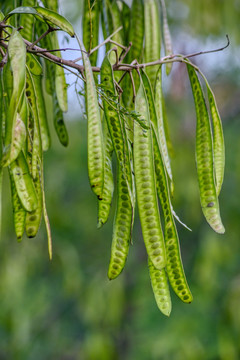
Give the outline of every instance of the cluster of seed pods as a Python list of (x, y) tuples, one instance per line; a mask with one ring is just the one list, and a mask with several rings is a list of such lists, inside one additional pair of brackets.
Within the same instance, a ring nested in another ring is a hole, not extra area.
[[(124, 78), (120, 71), (113, 71), (113, 65), (125, 57), (125, 63), (129, 64), (135, 61), (148, 63), (160, 59), (162, 37), (166, 56), (172, 56), (172, 47), (164, 0), (133, 0), (131, 7), (115, 0), (94, 1), (84, 0), (83, 13), (83, 42), (77, 38), (82, 55), (88, 134), (88, 172), (90, 187), (97, 197), (98, 207), (98, 228), (107, 222), (111, 209), (115, 183), (116, 203), (108, 277), (113, 280), (120, 274), (125, 266), (132, 239), (136, 203), (138, 208), (143, 238), (147, 252), (149, 273), (156, 302), (163, 314), (169, 316), (172, 308), (169, 284), (178, 297), (185, 303), (192, 303), (192, 295), (187, 282), (181, 258), (180, 245), (175, 221), (177, 217), (172, 207), (173, 177), (168, 147), (169, 141), (165, 132), (167, 123), (162, 90), (162, 66), (147, 66), (145, 70), (134, 69), (129, 76), (129, 70)], [(36, 237), (43, 215), (47, 229), (49, 253), (52, 257), (51, 233), (46, 208), (43, 178), (43, 153), (50, 147), (50, 137), (43, 93), (44, 89), (52, 98), (54, 126), (60, 141), (65, 147), (68, 143), (68, 135), (62, 114), (67, 110), (66, 82), (63, 68), (45, 60), (40, 61), (30, 52), (26, 53), (25, 39), (31, 42), (46, 31), (49, 26), (54, 26), (74, 37), (74, 31), (70, 23), (57, 13), (57, 0), (43, 0), (44, 7), (35, 6), (35, 0), (23, 0), (23, 6), (11, 13), (17, 14), (24, 25), (21, 35), (15, 28), (8, 37), (8, 61), (1, 72), (0, 91), (5, 95), (0, 97), (1, 115), (1, 153), (0, 184), (3, 167), (8, 167), (11, 185), (15, 231), (19, 242), (25, 232), (28, 237)], [(187, 67), (197, 114), (196, 141), (196, 158), (201, 207), (208, 223), (218, 233), (225, 232), (220, 217), (218, 198), (222, 186), (224, 171), (224, 143), (221, 121), (212, 90), (205, 78), (210, 111), (208, 111), (196, 67), (184, 58)], [(106, 54), (101, 64), (99, 77), (94, 74), (92, 69), (97, 63), (97, 51), (92, 51), (98, 44), (98, 33), (101, 25), (105, 39), (115, 32), (123, 22), (123, 28), (106, 45)], [(38, 41), (45, 49), (59, 49), (57, 37), (54, 31)], [(112, 169), (113, 153), (116, 158), (116, 182)], [(124, 44), (132, 43), (130, 51), (123, 55)], [(33, 28), (33, 19), (36, 15), (43, 19)], [(172, 65), (168, 63), (165, 70), (169, 75)], [(163, 21), (162, 28), (159, 20), (161, 11)]]
[[(1, 157), (1, 175), (3, 168), (8, 168), (11, 187), (14, 227), (18, 241), (21, 241), (24, 233), (31, 239), (37, 235), (43, 217), (46, 225), (48, 241), (49, 254), (52, 258), (51, 232), (46, 207), (43, 180), (43, 153), (49, 149), (51, 142), (45, 103), (44, 94), (45, 89), (52, 97), (54, 126), (61, 143), (66, 146), (68, 142), (68, 134), (63, 119), (63, 112), (67, 112), (67, 87), (63, 68), (54, 66), (49, 62), (39, 61), (35, 55), (28, 51), (25, 41), (32, 42), (42, 35), (51, 23), (72, 35), (74, 31), (70, 23), (65, 19), (56, 13), (55, 2), (51, 1), (47, 4), (50, 9), (46, 9), (35, 5), (35, 0), (24, 0), (22, 6), (14, 10), (5, 17), (1, 13), (1, 20), (8, 24), (8, 36), (6, 36), (7, 52), (7, 62), (1, 72)], [(42, 47), (50, 49), (59, 47), (57, 41), (56, 33), (48, 35), (39, 42)], [(11, 17), (12, 13), (20, 14), (18, 21), (23, 28), (21, 33), (13, 26), (14, 22)], [(42, 22), (37, 23), (33, 29), (34, 16), (42, 17)], [(48, 80), (51, 86), (47, 85)]]
[[(105, 223), (110, 210), (113, 192), (112, 153), (115, 153), (117, 161), (117, 177), (116, 186), (117, 202), (113, 228), (112, 246), (108, 273), (109, 279), (116, 278), (124, 268), (131, 240), (136, 198), (143, 236), (148, 257), (149, 272), (153, 290), (158, 307), (168, 317), (171, 311), (171, 302), (169, 283), (176, 294), (184, 303), (191, 303), (193, 298), (186, 279), (182, 262), (178, 235), (175, 220), (176, 216), (171, 203), (173, 187), (173, 178), (168, 150), (168, 140), (165, 133), (166, 117), (164, 110), (162, 88), (162, 67), (147, 67), (145, 71), (135, 72), (132, 77), (135, 83), (136, 95), (135, 101), (131, 102), (133, 92), (130, 80), (126, 75), (122, 84), (123, 93), (116, 103), (118, 74), (112, 70), (112, 53), (110, 45), (101, 66), (100, 95), (94, 103), (88, 94), (90, 88), (99, 93), (99, 87), (93, 76), (88, 74), (89, 67), (87, 56), (83, 54), (86, 80), (86, 100), (89, 132), (91, 132), (91, 122), (94, 121), (90, 111), (97, 111), (99, 100), (102, 105), (102, 116), (98, 116), (98, 128), (103, 130), (94, 136), (103, 137), (103, 151), (95, 153), (103, 154), (102, 194), (98, 196), (99, 210), (99, 227)], [(214, 96), (207, 82), (208, 96), (213, 123), (213, 146), (210, 119), (196, 71), (192, 64), (186, 60), (197, 112), (196, 156), (200, 195), (200, 199), (204, 214), (211, 227), (218, 233), (225, 232), (220, 217), (217, 197), (222, 184), (224, 167), (224, 148), (222, 127)], [(164, 1), (149, 0), (145, 1), (133, 0), (128, 23), (118, 37), (122, 36), (121, 43), (132, 42), (132, 48), (127, 55), (126, 62), (131, 63), (135, 58), (143, 60), (147, 63), (160, 59), (161, 36), (158, 12), (161, 4), (163, 20), (162, 34), (166, 56), (170, 56), (172, 52), (171, 39), (166, 16), (166, 9)], [(95, 7), (92, 28), (97, 31), (97, 24), (93, 24), (98, 10), (104, 22), (106, 36), (110, 35), (107, 30), (116, 30), (111, 14), (116, 14), (115, 2), (105, 1), (103, 7)], [(83, 29), (83, 41), (90, 53), (91, 47), (89, 39), (90, 24), (86, 22)], [(130, 112), (134, 109), (141, 120), (122, 115), (121, 106), (125, 106)], [(122, 14), (127, 13), (124, 5), (117, 10)], [(95, 151), (89, 141), (89, 156)], [(171, 62), (165, 67), (168, 75), (171, 70)], [(89, 12), (88, 1), (85, 1), (85, 11)], [(162, 229), (160, 217), (163, 217), (164, 228)], [(142, 57), (143, 42), (145, 44), (143, 58)], [(89, 168), (89, 179), (93, 170)], [(97, 32), (91, 38), (98, 38)]]

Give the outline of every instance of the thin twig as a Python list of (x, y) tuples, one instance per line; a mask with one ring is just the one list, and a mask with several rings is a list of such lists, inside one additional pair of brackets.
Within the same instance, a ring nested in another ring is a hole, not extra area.
[(3, 53), (4, 55), (0, 63), (0, 69), (1, 69), (6, 65), (8, 58), (8, 53), (4, 54), (4, 51)]
[(126, 47), (123, 45), (122, 45), (119, 43), (110, 39), (109, 42), (119, 47), (124, 50), (126, 50)]
[(114, 82), (116, 86), (118, 93), (122, 94), (123, 92), (122, 88), (121, 87), (117, 81), (115, 79)]
[[(67, 51), (81, 51), (80, 49), (70, 48), (60, 48), (56, 49), (51, 49), (47, 50), (49, 49), (44, 49), (41, 51), (39, 50), (34, 52), (42, 53), (47, 52), (52, 52)], [(33, 51), (34, 50), (30, 51), (33, 52)]]
[(118, 82), (119, 85), (123, 79), (129, 71), (130, 70), (126, 70), (122, 75)]
[(129, 75), (131, 80), (133, 92), (133, 100), (132, 98), (133, 104), (135, 102), (136, 94), (135, 85), (133, 77), (132, 72), (129, 72)]
[(5, 54), (2, 48), (0, 46), (0, 51), (3, 58), (5, 55)]
[(213, 53), (217, 52), (222, 51), (227, 48), (230, 44), (230, 40), (228, 34), (226, 34), (227, 42), (228, 43), (224, 46), (220, 48), (204, 51), (198, 52), (184, 56), (182, 57), (187, 58), (198, 56), (204, 54)]
[(54, 31), (55, 31), (59, 30), (55, 28), (52, 28), (50, 25), (47, 30), (37, 39), (34, 41), (30, 47), (31, 48), (35, 47), (33, 46), (40, 42), (40, 40), (41, 40), (45, 37), (50, 33)]
[(126, 49), (125, 47), (125, 52), (122, 52), (119, 57), (119, 62), (122, 62), (130, 50), (132, 46), (132, 42), (130, 42), (128, 47)]
[[(103, 46), (107, 43), (108, 43), (111, 38), (112, 37), (121, 30), (122, 30), (123, 27), (122, 26), (120, 27), (115, 31), (107, 38), (100, 44), (95, 47), (95, 48), (90, 51), (89, 55), (90, 55), (95, 51), (99, 49), (99, 48)], [(83, 57), (80, 57), (74, 60), (73, 61), (73, 62), (77, 62), (83, 59), (81, 58)]]

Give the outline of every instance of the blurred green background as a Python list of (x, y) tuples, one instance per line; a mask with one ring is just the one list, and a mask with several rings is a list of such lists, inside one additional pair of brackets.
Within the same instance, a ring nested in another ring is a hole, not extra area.
[[(3, 195), (4, 199), (0, 253), (0, 359), (29, 360), (96, 360), (160, 360), (240, 360), (240, 207), (239, 203), (240, 189), (239, 135), (240, 131), (240, 31), (240, 0), (200, 0), (167, 0), (167, 4), (175, 52), (189, 53), (219, 47), (226, 43), (225, 34), (229, 34), (231, 45), (223, 52), (201, 56), (195, 60), (209, 80), (215, 93), (222, 117), (226, 144), (226, 166), (225, 179), (220, 199), (221, 213), (226, 229), (226, 235), (217, 235), (209, 227), (203, 217), (200, 207), (194, 156), (195, 117), (193, 101), (184, 65), (175, 64), (169, 79), (165, 79), (166, 91), (166, 106), (173, 149), (172, 165), (175, 181), (174, 208), (183, 221), (193, 229), (192, 233), (178, 225), (184, 267), (194, 298), (193, 304), (183, 304), (172, 291), (173, 309), (170, 318), (165, 318), (159, 311), (155, 303), (148, 274), (147, 261), (138, 219), (135, 224), (133, 242), (125, 269), (119, 278), (111, 282), (106, 278), (110, 253), (113, 215), (102, 229), (97, 230), (97, 202), (89, 187), (87, 173), (86, 134), (86, 121), (82, 116), (80, 108), (65, 115), (70, 138), (70, 145), (66, 150), (60, 146), (52, 129), (53, 145), (45, 157), (45, 185), (48, 211), (52, 229), (54, 257), (51, 263), (48, 258), (46, 234), (43, 226), (36, 239), (24, 238), (21, 244), (17, 243), (13, 230), (9, 184), (5, 172)], [(81, 14), (77, 10), (78, 0), (61, 1), (61, 11), (79, 28)]]

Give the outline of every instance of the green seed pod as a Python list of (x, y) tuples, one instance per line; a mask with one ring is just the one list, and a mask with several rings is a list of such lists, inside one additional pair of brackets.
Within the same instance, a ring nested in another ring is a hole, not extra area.
[(26, 94), (26, 95), (28, 99), (29, 105), (33, 121), (33, 131), (32, 148), (30, 151), (32, 155), (31, 166), (31, 172), (33, 179), (36, 179), (38, 171), (38, 167), (39, 161), (42, 155), (42, 144), (40, 130), (39, 120), (40, 116), (39, 112), (39, 108), (37, 104), (37, 96), (36, 85), (33, 79), (33, 75), (31, 74), (29, 70), (27, 70)]
[(136, 99), (136, 111), (142, 115), (149, 127), (145, 134), (140, 125), (136, 122), (134, 122), (134, 145), (133, 149), (134, 159), (134, 172), (135, 176), (137, 200), (143, 236), (148, 255), (156, 269), (160, 270), (166, 266), (166, 257), (165, 248), (159, 213), (157, 198), (156, 185), (154, 166), (152, 134), (150, 127), (150, 122), (148, 104), (146, 94), (142, 82), (141, 82)]
[(103, 128), (104, 150), (104, 183), (102, 195), (102, 200), (98, 200), (98, 228), (105, 224), (109, 216), (111, 206), (114, 187), (114, 184), (112, 170), (112, 159), (113, 147), (112, 142), (107, 126), (106, 120), (103, 115)]
[[(165, 0), (161, 0), (161, 5), (163, 21), (163, 36), (165, 52), (165, 56), (173, 55), (172, 54), (173, 52), (172, 47), (172, 43), (171, 36), (168, 24), (166, 7), (165, 4)], [(172, 67), (172, 63), (166, 63), (166, 74), (169, 75), (171, 71)]]
[(136, 59), (140, 62), (142, 55), (142, 51), (144, 35), (144, 8), (143, 1), (141, 0), (133, 0), (131, 8), (131, 14), (129, 32), (128, 39), (128, 43), (131, 42), (132, 44), (131, 48), (127, 56), (127, 62), (131, 63), (130, 62)]
[(110, 280), (116, 278), (122, 271), (125, 265), (129, 249), (129, 244), (130, 244), (132, 228), (133, 218), (133, 211), (129, 194), (129, 191), (126, 180), (121, 168), (118, 168), (117, 183), (117, 204), (114, 222), (113, 228), (113, 232), (110, 262), (108, 272), (108, 276)]
[(157, 305), (160, 310), (164, 315), (169, 316), (170, 316), (171, 311), (172, 307), (171, 298), (169, 289), (167, 277), (165, 270), (166, 269), (159, 270), (155, 268), (150, 259), (148, 261), (149, 272), (153, 291)]
[(103, 145), (103, 140), (101, 120), (95, 83), (90, 62), (88, 57), (86, 54), (84, 46), (80, 42), (85, 70), (86, 82), (86, 106), (88, 125), (88, 171), (90, 183), (93, 192), (97, 195), (98, 199), (102, 199), (103, 183), (104, 160)]
[(161, 67), (159, 67), (156, 77), (155, 88), (155, 106), (157, 118), (157, 126), (158, 134), (161, 146), (161, 150), (163, 155), (164, 162), (168, 175), (172, 182), (172, 172), (171, 168), (170, 159), (168, 152), (167, 142), (165, 134), (164, 123), (164, 108), (163, 104), (162, 83), (162, 74)]
[[(109, 12), (109, 1), (107, 0), (103, 0), (102, 2), (102, 6), (100, 7), (101, 11), (101, 23), (102, 27), (103, 35), (105, 39), (110, 36), (113, 32), (113, 26), (111, 14)], [(110, 45), (108, 42), (106, 45), (106, 51), (107, 53), (110, 49)]]
[(224, 138), (221, 119), (219, 113), (216, 102), (215, 97), (211, 88), (205, 77), (204, 78), (207, 87), (208, 97), (213, 125), (213, 142), (214, 162), (214, 166), (216, 177), (216, 186), (217, 196), (219, 196), (221, 189), (223, 181), (224, 176), (225, 160), (225, 151)]
[[(106, 95), (103, 96), (103, 101), (104, 111), (109, 131), (117, 158), (118, 163), (122, 168), (123, 172), (130, 173), (130, 163), (129, 156), (125, 156), (128, 152), (127, 140), (125, 128), (117, 107), (117, 104), (114, 102), (116, 98), (116, 89), (115, 91), (113, 72), (109, 56), (111, 53), (107, 53), (102, 63), (101, 70), (101, 83)], [(106, 98), (106, 96), (110, 96), (112, 99), (112, 103)]]
[[(84, 4), (82, 23), (83, 29), (82, 27), (83, 35), (83, 42), (85, 46), (87, 51), (89, 52), (98, 45), (99, 22), (100, 13), (99, 10), (99, 2), (97, 1), (93, 2), (95, 1), (84, 0)], [(90, 55), (90, 61), (92, 65), (92, 66), (96, 66), (97, 62), (97, 57), (98, 53), (96, 50), (94, 53)], [(90, 9), (89, 7), (90, 4)]]
[(15, 161), (11, 163), (10, 167), (13, 177), (17, 192), (18, 195), (24, 209), (29, 212), (34, 211), (37, 207), (37, 198), (34, 186), (33, 181), (29, 173), (29, 169), (26, 161), (24, 156), (22, 152), (21, 151), (18, 157)]
[[(139, 63), (142, 58), (142, 51), (144, 35), (144, 8), (142, 0), (133, 0), (131, 10), (130, 24), (128, 38), (128, 43), (133, 43), (130, 50), (126, 57), (126, 63), (130, 63), (136, 59)], [(130, 76), (126, 75), (123, 80), (122, 85), (124, 90), (122, 96), (123, 101), (125, 106), (132, 110), (134, 109), (132, 85), (131, 81)], [(139, 78), (136, 72), (132, 72), (136, 90), (139, 86)]]
[(35, 6), (34, 8), (37, 12), (37, 14), (41, 15), (46, 22), (51, 25), (57, 26), (62, 30), (66, 32), (72, 37), (74, 37), (75, 33), (73, 28), (69, 21), (65, 18), (59, 14), (49, 9), (44, 8), (39, 6)]
[(42, 75), (43, 71), (42, 69), (42, 65), (40, 63), (34, 55), (30, 53), (27, 53), (26, 56), (26, 63), (28, 67), (28, 69), (31, 73), (32, 74), (38, 76)]
[(58, 0), (44, 0), (42, 1), (44, 5), (44, 7), (45, 7), (56, 12), (58, 11)]
[(33, 83), (34, 81), (34, 86), (38, 116), (41, 137), (42, 147), (43, 151), (47, 151), (49, 148), (51, 143), (49, 130), (45, 105), (45, 101), (43, 96), (42, 87), (42, 77), (40, 76), (32, 75)]
[[(158, 5), (157, 0), (144, 0), (144, 24), (145, 32), (145, 46), (144, 55), (146, 63), (154, 61), (160, 59), (161, 41), (161, 36), (160, 21)], [(154, 86), (155, 82), (156, 72), (156, 66), (152, 66), (145, 69), (148, 75), (152, 86)]]
[[(21, 30), (21, 34), (23, 38), (31, 42), (33, 41), (34, 37), (34, 16), (29, 16), (29, 14), (22, 14), (20, 17), (20, 26), (24, 27)], [(33, 7), (35, 4), (36, 6), (36, 0), (22, 0), (22, 6), (27, 7)]]
[(13, 90), (8, 109), (7, 114), (7, 120), (5, 126), (5, 134), (3, 156), (2, 161), (2, 165), (7, 166), (16, 159), (24, 144), (26, 136), (26, 130), (24, 124), (21, 119), (19, 113), (23, 95), (25, 84), (25, 75), (26, 53), (26, 49), (25, 45), (21, 36), (15, 29), (10, 37), (8, 51), (13, 78)]
[(37, 200), (38, 204), (36, 210), (27, 213), (26, 216), (26, 225), (25, 223), (26, 234), (28, 238), (32, 238), (36, 236), (39, 229), (41, 223), (42, 213), (42, 191), (40, 179), (40, 175), (38, 172), (36, 179), (34, 180), (34, 184), (37, 197)]
[(12, 201), (13, 213), (13, 218), (15, 231), (17, 238), (19, 242), (21, 241), (24, 233), (25, 227), (26, 211), (23, 207), (18, 195), (13, 177), (10, 167), (9, 169), (9, 173), (11, 188)]
[[(56, 66), (54, 71), (55, 77), (55, 89), (60, 109), (64, 112), (68, 112), (68, 104), (67, 89), (67, 85), (64, 71), (63, 67), (59, 66)], [(58, 40), (57, 35), (56, 33), (53, 33), (51, 38), (51, 42), (50, 43), (52, 47), (56, 49), (59, 48), (59, 44)], [(59, 52), (54, 53), (59, 57), (61, 57), (61, 53)]]
[[(114, 101), (116, 97), (116, 93), (112, 68), (108, 53), (103, 60), (101, 68), (101, 84), (106, 94), (103, 98), (104, 113), (114, 149), (117, 159), (117, 205), (113, 229), (113, 236), (112, 241), (111, 256), (108, 273), (108, 276), (111, 280), (115, 278), (120, 274), (124, 267), (127, 258), (131, 236), (134, 212), (134, 202), (132, 188), (132, 172), (130, 160), (130, 153), (127, 142), (126, 130), (123, 121), (119, 114), (118, 108)], [(106, 97), (106, 95), (112, 97), (113, 102), (111, 103)]]
[(53, 97), (52, 95), (53, 101), (53, 112), (54, 126), (59, 140), (62, 145), (66, 147), (67, 145), (68, 147), (69, 139), (67, 129), (65, 124), (62, 110), (60, 108), (57, 98), (56, 93), (53, 93)]
[(200, 194), (200, 199), (203, 213), (208, 223), (216, 232), (221, 234), (225, 232), (225, 230), (221, 220), (219, 206), (214, 177), (213, 158), (213, 149), (212, 138), (209, 115), (207, 109), (201, 85), (195, 70), (190, 64), (187, 64), (188, 73), (191, 84), (195, 104), (197, 120), (196, 135), (196, 158), (198, 178)]
[(173, 216), (171, 203), (170, 196), (170, 192), (165, 169), (158, 139), (157, 138), (157, 134), (154, 124), (152, 127), (154, 151), (155, 163), (156, 183), (158, 195), (160, 200), (163, 213), (164, 217), (164, 236), (167, 260), (167, 264), (166, 268), (170, 283), (173, 289), (176, 294), (183, 302), (187, 303), (191, 303), (193, 299), (186, 278), (183, 267), (180, 250), (180, 247), (177, 230)]

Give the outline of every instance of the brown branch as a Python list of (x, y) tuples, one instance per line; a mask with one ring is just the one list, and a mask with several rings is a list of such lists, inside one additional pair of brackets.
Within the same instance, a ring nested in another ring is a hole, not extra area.
[(33, 45), (35, 45), (41, 41), (39, 40), (41, 40), (45, 37), (50, 33), (54, 31), (55, 31), (59, 30), (48, 25), (48, 29), (37, 39), (32, 43), (31, 48), (35, 46)]
[[(112, 66), (114, 71), (126, 71), (128, 72), (134, 69), (137, 70), (141, 68), (175, 62), (186, 62), (186, 59), (194, 56), (221, 51), (227, 48), (230, 43), (229, 38), (226, 34), (227, 40), (227, 44), (223, 47), (217, 49), (205, 51), (197, 52), (192, 54), (184, 55), (170, 55), (152, 62), (145, 63), (141, 64), (126, 64), (122, 63), (117, 59), (116, 63)], [(82, 74), (84, 73), (84, 66), (82, 65), (76, 64), (77, 59), (73, 60), (66, 60), (52, 54), (51, 51), (42, 48), (30, 42), (25, 39), (23, 39), (27, 47), (27, 51), (31, 53), (31, 52), (37, 54), (37, 55), (55, 63), (61, 66), (71, 67), (69, 68), (75, 69)], [(7, 50), (8, 46), (6, 41), (0, 40), (0, 45)], [(100, 72), (100, 67), (95, 66), (91, 68), (93, 72)], [(105, 43), (109, 41), (109, 39), (113, 34), (96, 48), (92, 50), (92, 52)], [(4, 23), (0, 22), (0, 31), (6, 27)], [(116, 32), (120, 30), (118, 29)]]
[(112, 43), (112, 44), (117, 46), (124, 50), (126, 50), (126, 47), (123, 45), (117, 42), (110, 39), (109, 42)]
[(6, 65), (8, 57), (8, 53), (4, 54), (4, 55), (0, 63), (0, 70), (2, 70), (5, 65)]
[(198, 52), (184, 56), (184, 58), (188, 58), (198, 56), (204, 54), (213, 53), (217, 52), (222, 51), (227, 48), (230, 44), (230, 40), (228, 34), (226, 34), (227, 44), (224, 46), (220, 48), (204, 51)]
[(124, 49), (126, 50), (122, 52), (119, 57), (119, 61), (122, 62), (130, 50), (132, 46), (132, 42), (130, 42), (128, 47)]

